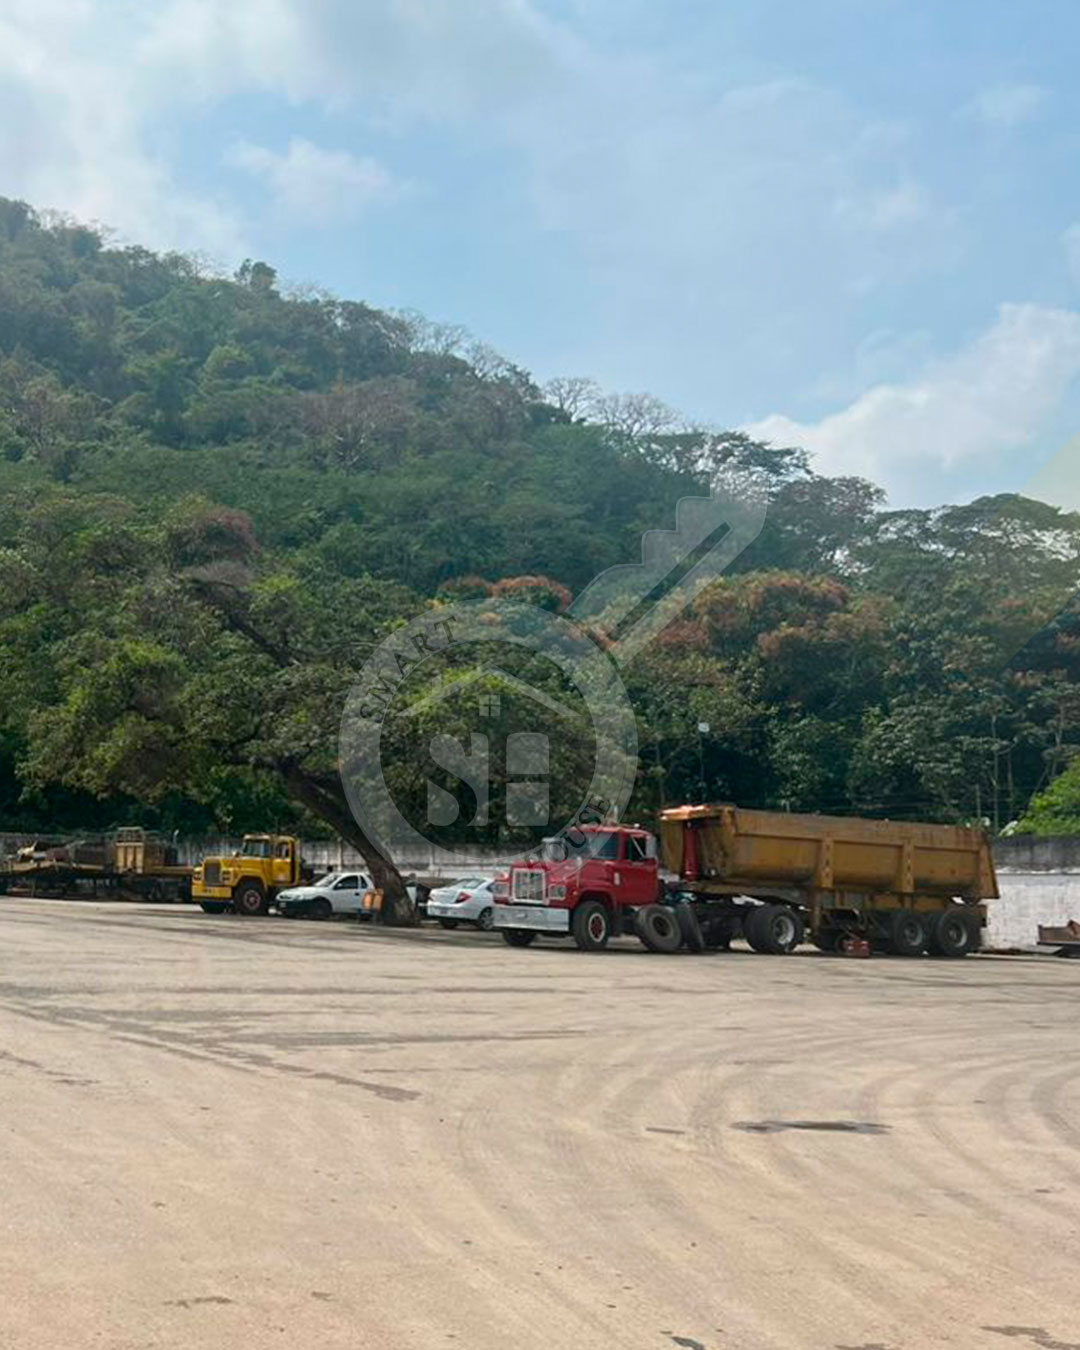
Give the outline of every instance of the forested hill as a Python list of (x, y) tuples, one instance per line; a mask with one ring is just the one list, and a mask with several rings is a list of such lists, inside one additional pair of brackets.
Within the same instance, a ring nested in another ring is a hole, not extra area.
[[(642, 816), (668, 801), (728, 797), (750, 804), (1003, 824), (1027, 811), (1032, 794), (1052, 789), (1031, 817), (1044, 828), (1071, 828), (1080, 816), (1080, 775), (1066, 769), (1080, 744), (1077, 626), (1071, 601), (1080, 553), (1080, 519), (1009, 496), (936, 511), (889, 511), (872, 484), (815, 475), (802, 452), (685, 426), (654, 399), (607, 396), (582, 379), (546, 386), (460, 331), (325, 295), (289, 292), (265, 263), (248, 263), (228, 279), (185, 257), (109, 246), (99, 233), (0, 199), (0, 827), (86, 828), (124, 819), (184, 827), (308, 824), (319, 811), (312, 785), (333, 768), (336, 699), (355, 659), (390, 625), (443, 597), (509, 590), (557, 606), (606, 566), (637, 559), (643, 530), (672, 526), (677, 499), (720, 485), (768, 496), (768, 521), (757, 543), (637, 665), (631, 680), (644, 750), (637, 805)], [(228, 603), (205, 582), (208, 566), (237, 573)]]

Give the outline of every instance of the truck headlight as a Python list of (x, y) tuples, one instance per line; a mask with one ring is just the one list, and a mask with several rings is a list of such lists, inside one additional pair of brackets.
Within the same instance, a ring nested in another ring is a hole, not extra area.
[(548, 895), (553, 900), (560, 900), (565, 899), (567, 889), (565, 885), (554, 885), (549, 888)]

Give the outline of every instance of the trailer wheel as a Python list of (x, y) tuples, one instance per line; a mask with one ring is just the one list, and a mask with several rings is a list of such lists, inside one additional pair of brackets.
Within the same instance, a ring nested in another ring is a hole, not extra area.
[(678, 915), (673, 907), (653, 903), (638, 910), (635, 923), (638, 935), (643, 945), (651, 951), (666, 954), (677, 952), (683, 944), (683, 934)]
[(233, 893), (233, 908), (235, 913), (245, 916), (253, 916), (265, 914), (267, 909), (266, 898), (261, 886), (255, 882), (242, 882)]
[(701, 953), (707, 948), (703, 932), (693, 905), (689, 903), (679, 903), (676, 908), (676, 915), (684, 945), (692, 952)]
[(535, 940), (537, 935), (534, 931), (518, 929), (502, 929), (503, 942), (512, 947), (523, 948), (530, 946)]
[(941, 912), (934, 922), (930, 938), (930, 949), (934, 954), (951, 959), (959, 959), (978, 949), (980, 942), (980, 936), (973, 922), (960, 906), (954, 906)]
[(925, 949), (930, 938), (929, 924), (921, 913), (905, 910), (898, 910), (892, 916), (889, 928), (889, 941), (890, 949), (894, 954), (911, 957), (920, 955)]
[(605, 948), (611, 935), (611, 920), (608, 910), (599, 900), (588, 900), (578, 905), (574, 910), (571, 923), (572, 933), (577, 947), (583, 951), (598, 951)]
[(225, 912), (228, 906), (224, 903), (205, 901), (207, 902), (200, 902), (200, 906), (203, 911), (208, 914), (217, 915)]
[(768, 904), (759, 907), (750, 914), (744, 922), (744, 934), (748, 942), (754, 950), (764, 954), (786, 955), (802, 942), (805, 930), (805, 925), (801, 915), (795, 910), (783, 904)]

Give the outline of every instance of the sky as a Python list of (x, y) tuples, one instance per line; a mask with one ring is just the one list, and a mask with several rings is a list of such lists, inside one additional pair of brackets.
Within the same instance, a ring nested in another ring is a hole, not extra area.
[(110, 227), (117, 240), (193, 252), (229, 270), (245, 257), (267, 259), (285, 280), (462, 325), (537, 376), (588, 375), (613, 392), (651, 391), (695, 421), (808, 448), (820, 473), (859, 473), (885, 486), (893, 505), (928, 505), (1025, 487), (1080, 429), (1080, 87), (1075, 77), (1080, 21), (1077, 0), (502, 0), (0, 0), (0, 193)]

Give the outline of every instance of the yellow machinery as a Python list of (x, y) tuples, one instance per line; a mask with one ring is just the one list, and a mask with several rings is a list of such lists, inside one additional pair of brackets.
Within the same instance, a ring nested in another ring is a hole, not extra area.
[[(908, 955), (925, 949), (955, 957), (977, 948), (986, 910), (980, 902), (999, 896), (989, 841), (982, 830), (961, 827), (749, 810), (726, 804), (678, 807), (661, 813), (661, 835), (664, 864), (696, 900), (724, 906), (740, 896), (764, 902), (782, 919), (782, 911), (799, 916), (820, 948), (831, 949), (848, 936), (863, 936)], [(766, 921), (755, 912), (753, 932), (760, 928), (764, 950), (770, 950)]]
[(279, 891), (301, 883), (304, 874), (299, 841), (293, 836), (262, 834), (245, 835), (240, 851), (232, 856), (208, 857), (195, 869), (192, 884), (192, 898), (208, 913), (222, 913), (230, 908), (240, 915), (264, 914)]

